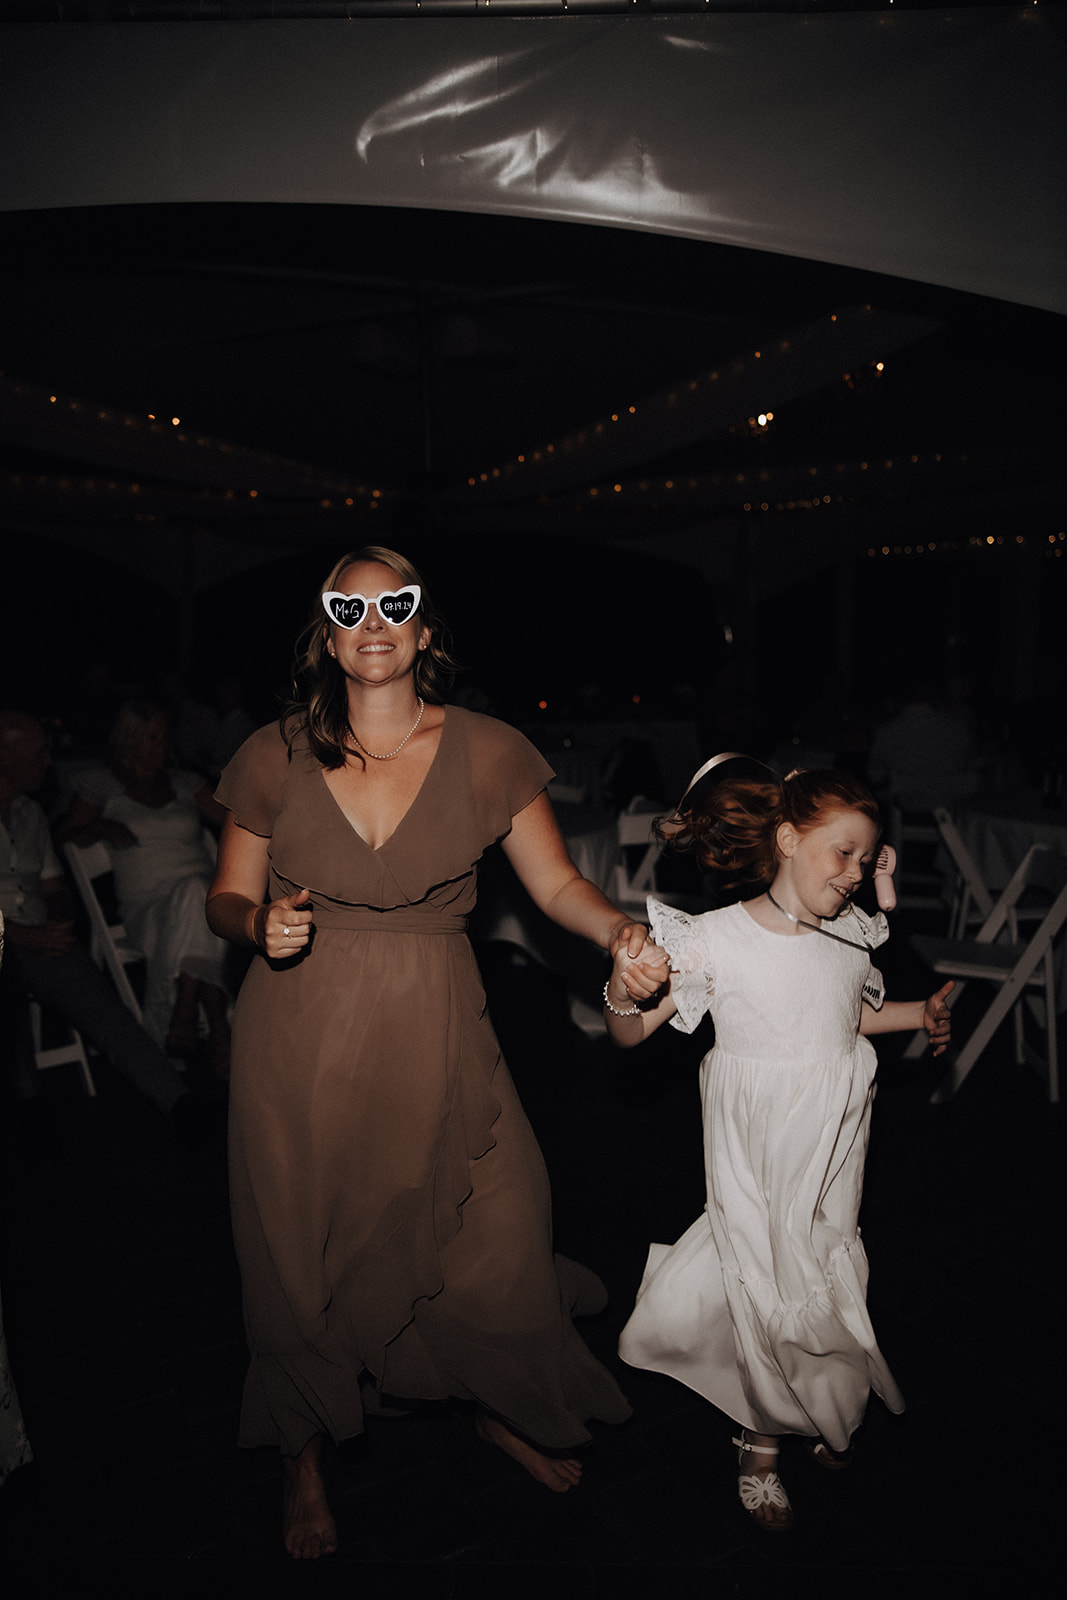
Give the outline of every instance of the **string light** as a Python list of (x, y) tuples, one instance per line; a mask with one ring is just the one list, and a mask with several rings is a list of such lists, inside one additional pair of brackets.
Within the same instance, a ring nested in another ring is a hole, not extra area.
[[(617, 407), (585, 430), (570, 434), (559, 440), (545, 444), (541, 449), (519, 453), (499, 468), (499, 479), (513, 479), (523, 465), (540, 465), (544, 458), (555, 453), (572, 458), (604, 441), (608, 432), (638, 413), (636, 402), (623, 407)], [(688, 403), (700, 404), (705, 401), (708, 387), (720, 382), (720, 370), (714, 369), (685, 380), (684, 384), (649, 397), (641, 408), (645, 412), (677, 413)], [(795, 340), (782, 338), (771, 353), (780, 358), (793, 357), (807, 347), (816, 348), (824, 326), (816, 322)], [(733, 359), (726, 370), (732, 378), (753, 376), (754, 362), (765, 366), (763, 348), (755, 348), (746, 356)], [(872, 306), (864, 305), (845, 312), (829, 314), (830, 323), (841, 324), (845, 332), (873, 314)], [(751, 431), (761, 431), (773, 420), (773, 412), (754, 413), (747, 421)], [(496, 479), (497, 471), (483, 474), (472, 474), (467, 477), (466, 487), (473, 490)], [(727, 431), (743, 430), (746, 424), (738, 423)], [(871, 367), (884, 368), (884, 362), (872, 362)], [(767, 416), (766, 426), (757, 420), (757, 416)]]
[[(166, 437), (168, 450), (179, 448), (227, 458), (228, 474), (252, 466), (275, 481), (271, 491), (249, 490), (247, 499), (279, 495), (285, 498), (307, 496), (312, 503), (331, 508), (342, 499), (348, 508), (368, 498), (381, 499), (383, 491), (335, 477), (301, 463), (198, 434), (180, 431), (181, 417), (173, 414), (165, 427), (157, 413), (133, 414), (87, 404), (75, 397), (60, 395), (12, 380), (9, 391), (19, 399), (28, 415), (45, 403), (80, 428), (121, 428), (124, 438), (135, 443), (138, 432), (146, 435), (146, 443)], [(84, 494), (99, 498), (104, 492), (104, 485), (92, 479), (73, 480), (68, 477), (55, 479), (41, 478), (33, 480), (37, 490), (50, 489), (68, 497)], [(155, 492), (171, 501), (184, 493), (221, 502), (234, 498), (232, 489), (204, 487), (183, 491), (172, 486)], [(115, 484), (116, 494), (142, 493), (139, 483), (131, 490)], [(192, 469), (200, 474), (207, 470), (203, 466)], [(6, 481), (13, 485), (16, 480), (8, 474)], [(173, 477), (161, 463), (164, 476)]]

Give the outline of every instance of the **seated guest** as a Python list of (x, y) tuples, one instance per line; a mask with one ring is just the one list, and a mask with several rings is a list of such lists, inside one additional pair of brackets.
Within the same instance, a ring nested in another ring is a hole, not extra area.
[(903, 706), (876, 729), (869, 754), (868, 775), (873, 787), (905, 811), (930, 811), (941, 805), (950, 808), (979, 785), (982, 750), (971, 719), (943, 702), (931, 680), (915, 679)]
[(57, 839), (83, 845), (103, 839), (110, 847), (120, 915), (130, 940), (145, 957), (147, 972), (143, 1011), (144, 1028), (169, 1056), (190, 1057), (198, 1048), (200, 1007), (207, 1020), (212, 1063), (219, 1076), (228, 1076), (230, 1039), (224, 970), (229, 948), (207, 928), (205, 899), (214, 871), (214, 853), (205, 839), (204, 826), (222, 824), (222, 809), (198, 774), (168, 768), (168, 732), (165, 711), (148, 700), (130, 700), (121, 707), (109, 737), (109, 763), (81, 772), (69, 812), (57, 830)]
[(257, 724), (245, 707), (243, 686), (238, 678), (231, 674), (224, 674), (217, 679), (215, 685), (215, 713), (209, 747), (211, 774), (216, 779), (244, 742), (255, 730)]
[(29, 1025), (28, 999), (31, 995), (89, 1037), (115, 1068), (163, 1113), (172, 1115), (185, 1133), (199, 1120), (199, 1106), (185, 1088), (183, 1079), (121, 1001), (75, 935), (66, 886), (42, 808), (29, 796), (41, 785), (51, 760), (46, 734), (40, 723), (24, 713), (0, 710), (0, 907), (5, 921), (5, 957), (0, 973), (0, 1022), (12, 1093), (21, 1101), (33, 1099), (40, 1091)]

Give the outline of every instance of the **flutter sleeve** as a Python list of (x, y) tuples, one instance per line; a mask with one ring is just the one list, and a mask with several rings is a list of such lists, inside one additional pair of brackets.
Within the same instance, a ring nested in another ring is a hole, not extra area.
[(288, 751), (276, 722), (259, 729), (247, 739), (224, 769), (215, 791), (215, 798), (232, 812), (237, 823), (251, 832), (264, 837), (271, 837), (280, 808), (289, 772)]
[[(886, 942), (889, 937), (889, 926), (884, 912), (880, 911), (872, 916), (862, 910), (857, 906), (851, 904), (846, 915), (836, 920), (833, 926), (836, 936), (856, 944), (857, 948), (869, 951), (877, 948)], [(881, 1009), (885, 996), (885, 984), (881, 972), (870, 964), (863, 988), (863, 999), (875, 1010)]]
[(471, 841), (480, 851), (510, 832), (512, 819), (544, 789), (553, 775), (553, 769), (530, 742), (514, 727), (492, 718), (451, 708), (448, 715), (458, 721), (465, 736), (470, 764), (471, 813), (467, 825), (475, 830)]
[(692, 1033), (710, 1009), (714, 994), (714, 979), (708, 963), (709, 952), (703, 925), (707, 914), (695, 917), (650, 897), (646, 903), (654, 941), (667, 952), (672, 966), (671, 995), (677, 1007), (677, 1015), (670, 1020), (672, 1026), (686, 1033)]

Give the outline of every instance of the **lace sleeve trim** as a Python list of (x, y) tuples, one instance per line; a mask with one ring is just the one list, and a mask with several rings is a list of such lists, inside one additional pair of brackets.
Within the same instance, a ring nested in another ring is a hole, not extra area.
[(686, 1033), (692, 1033), (710, 1009), (714, 993), (713, 977), (707, 966), (706, 943), (700, 927), (701, 918), (697, 918), (649, 897), (647, 907), (654, 940), (669, 954), (672, 966), (671, 995), (677, 1007), (677, 1015), (671, 1019), (671, 1025)]
[[(862, 942), (869, 949), (878, 948), (888, 940), (890, 929), (884, 912), (880, 911), (872, 916), (853, 904), (848, 909), (847, 916), (855, 919)], [(838, 918), (838, 923), (842, 930), (845, 926), (845, 919)]]

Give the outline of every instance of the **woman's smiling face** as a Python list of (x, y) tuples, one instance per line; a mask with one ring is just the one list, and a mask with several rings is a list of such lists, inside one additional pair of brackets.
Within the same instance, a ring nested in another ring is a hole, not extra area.
[(875, 852), (879, 831), (875, 823), (859, 811), (842, 809), (831, 812), (816, 826), (801, 833), (790, 824), (783, 824), (778, 831), (779, 868), (772, 890), (775, 897), (793, 914), (816, 920), (833, 918), (845, 907), (860, 884)]
[(370, 602), (363, 620), (354, 628), (329, 627), (329, 648), (348, 678), (370, 682), (394, 681), (412, 670), (420, 650), (429, 643), (430, 631), (423, 624), (418, 613), (399, 627), (384, 620), (373, 602), (378, 595), (394, 592), (403, 587), (403, 581), (391, 568), (376, 562), (356, 562), (344, 568), (337, 581), (337, 590), (344, 594), (362, 594)]

